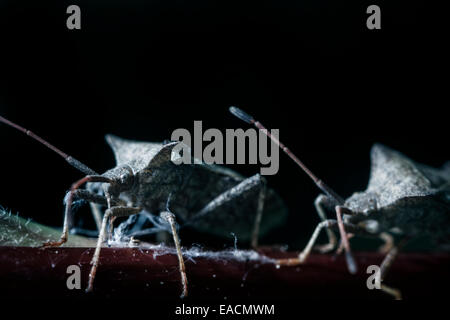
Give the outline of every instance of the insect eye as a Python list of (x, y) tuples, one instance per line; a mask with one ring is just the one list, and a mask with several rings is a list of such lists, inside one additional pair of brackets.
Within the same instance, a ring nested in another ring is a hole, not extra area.
[(130, 180), (130, 175), (124, 173), (119, 176), (119, 180), (120, 184), (125, 185), (129, 183), (131, 179)]

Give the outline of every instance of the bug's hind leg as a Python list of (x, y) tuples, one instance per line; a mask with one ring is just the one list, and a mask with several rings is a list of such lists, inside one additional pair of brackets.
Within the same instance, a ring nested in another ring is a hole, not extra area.
[[(383, 281), (385, 277), (397, 256), (399, 251), (399, 247), (395, 246), (387, 253), (380, 267), (380, 277), (381, 281)], [(381, 290), (392, 296), (397, 300), (402, 300), (402, 296), (400, 290), (393, 288), (382, 283), (381, 286)]]
[(251, 246), (256, 249), (258, 247), (258, 243), (260, 227), (263, 213), (266, 194), (266, 182), (264, 178), (260, 177), (261, 184), (260, 185), (260, 190), (258, 198), (257, 210), (253, 229), (251, 242)]
[(168, 211), (163, 211), (160, 215), (163, 220), (167, 221), (170, 225), (174, 243), (176, 248), (178, 260), (182, 286), (182, 291), (181, 298), (187, 297), (188, 293), (188, 284), (185, 266), (182, 254), (180, 242), (176, 227), (175, 216), (174, 214)]
[[(277, 260), (276, 264), (283, 265), (297, 265), (305, 262), (311, 251), (320, 233), (323, 228), (331, 228), (337, 226), (340, 232), (343, 245), (346, 252), (346, 260), (348, 268), (350, 273), (354, 274), (357, 270), (356, 264), (351, 253), (350, 247), (348, 241), (348, 237), (346, 231), (350, 232), (354, 233), (362, 230), (353, 224), (347, 223), (342, 220), (342, 216), (343, 212), (348, 212), (348, 209), (344, 208), (340, 206), (336, 206), (336, 210), (337, 220), (326, 220), (319, 223), (316, 228), (307, 245), (303, 251), (299, 254), (298, 258), (284, 259)], [(347, 229), (345, 231), (344, 227)]]
[[(331, 228), (327, 227), (326, 230), (328, 238), (329, 243), (322, 245), (318, 245), (314, 246), (314, 249), (317, 250), (322, 253), (326, 253), (331, 251), (336, 247), (337, 243), (337, 239), (335, 234)], [(326, 196), (322, 194), (316, 198), (314, 204), (317, 212), (321, 220), (322, 221), (326, 221), (327, 219), (324, 208), (325, 205), (327, 205), (332, 202), (332, 199), (330, 199)]]
[(394, 297), (395, 300), (402, 300), (402, 295), (400, 290), (395, 288), (390, 287), (384, 284), (381, 284), (381, 290), (386, 293)]
[(258, 241), (260, 226), (263, 214), (266, 194), (266, 183), (264, 178), (260, 174), (256, 174), (242, 181), (233, 187), (222, 193), (212, 200), (192, 218), (190, 220), (186, 225), (192, 224), (203, 217), (214, 212), (218, 208), (223, 205), (232, 201), (243, 194), (256, 188), (260, 188), (260, 192), (258, 198), (257, 208), (253, 227), (251, 235), (251, 244), (254, 248), (258, 246)]
[(102, 216), (101, 210), (101, 206), (99, 204), (90, 202), (90, 206), (93, 217), (96, 224), (97, 230), (100, 230), (101, 228)]
[(96, 199), (99, 201), (105, 201), (102, 197), (88, 192), (84, 192), (77, 189), (82, 185), (87, 182), (99, 182), (110, 183), (111, 181), (110, 179), (102, 176), (91, 175), (93, 176), (87, 176), (79, 180), (73, 184), (66, 198), (65, 212), (64, 219), (63, 231), (59, 241), (49, 241), (43, 244), (41, 248), (53, 247), (57, 247), (67, 242), (72, 216), (72, 206), (73, 200), (76, 194), (80, 195), (84, 195), (87, 201), (92, 201), (88, 199)]
[(89, 292), (93, 290), (93, 284), (97, 270), (101, 248), (103, 243), (106, 239), (107, 227), (108, 227), (109, 219), (113, 217), (125, 217), (130, 215), (139, 213), (143, 208), (132, 207), (116, 206), (106, 210), (105, 214), (104, 214), (100, 231), (95, 251), (93, 257), (91, 261), (92, 266), (89, 275), (89, 282), (86, 291)]

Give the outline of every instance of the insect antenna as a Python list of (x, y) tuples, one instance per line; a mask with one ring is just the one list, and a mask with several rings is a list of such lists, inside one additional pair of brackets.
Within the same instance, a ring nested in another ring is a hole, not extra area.
[(331, 198), (335, 200), (339, 205), (344, 205), (344, 200), (336, 192), (329, 187), (321, 180), (309, 170), (303, 162), (298, 158), (281, 142), (268, 131), (261, 123), (257, 121), (251, 116), (242, 110), (236, 107), (232, 106), (228, 109), (233, 115), (242, 120), (250, 124), (252, 124), (257, 128), (261, 130), (293, 160), (315, 183), (323, 192)]
[(338, 223), (342, 239), (346, 252), (346, 259), (349, 270), (352, 274), (356, 272), (356, 265), (353, 258), (348, 241), (348, 237), (345, 231), (341, 215), (342, 215), (341, 211), (343, 210), (341, 206), (344, 205), (344, 200), (306, 167), (301, 160), (294, 155), (287, 147), (269, 132), (261, 123), (257, 121), (251, 116), (237, 107), (232, 106), (228, 109), (233, 115), (246, 122), (253, 125), (257, 128), (261, 130), (292, 159), (296, 163), (297, 163), (300, 167), (315, 183), (325, 194), (336, 201), (339, 206), (337, 206), (337, 215)]
[(0, 117), (0, 122), (1, 122), (22, 132), (44, 145), (48, 148), (52, 150), (61, 156), (72, 166), (87, 175), (99, 175), (95, 171), (91, 169), (87, 166), (71, 156), (68, 155), (45, 140), (39, 136), (15, 123), (1, 116)]

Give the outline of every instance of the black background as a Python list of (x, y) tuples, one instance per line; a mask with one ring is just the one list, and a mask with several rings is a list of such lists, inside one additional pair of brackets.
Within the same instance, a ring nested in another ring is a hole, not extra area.
[[(381, 142), (401, 151), (418, 161), (437, 166), (450, 159), (448, 148), (448, 96), (448, 67), (443, 48), (445, 40), (437, 13), (443, 9), (422, 1), (349, 1), (204, 1), (48, 1), (44, 3), (32, 1), (3, 1), (0, 6), (0, 111), (2, 115), (32, 130), (100, 173), (115, 165), (113, 156), (103, 138), (106, 132), (137, 140), (158, 141), (168, 139), (175, 128), (193, 128), (193, 120), (203, 120), (203, 128), (235, 128), (248, 126), (227, 113), (229, 105), (236, 105), (246, 110), (268, 127), (280, 129), (280, 138), (319, 176), (344, 197), (365, 188), (369, 174), (369, 149), (374, 142)], [(45, 224), (62, 226), (63, 197), (70, 184), (83, 176), (50, 151), (13, 129), (0, 124), (1, 160), (0, 205)], [(281, 154), (279, 174), (268, 177), (269, 184), (284, 198), (290, 210), (289, 223), (263, 242), (287, 244), (296, 249), (302, 247), (319, 220), (313, 208), (313, 201), (319, 192), (308, 178), (285, 155)], [(366, 29), (366, 7), (377, 3), (382, 9), (382, 30)], [(69, 4), (79, 4), (82, 15), (82, 30), (68, 30), (66, 9)], [(251, 175), (259, 171), (258, 166), (233, 166), (242, 173)], [(201, 235), (189, 234), (183, 236), (183, 242), (202, 242)]]

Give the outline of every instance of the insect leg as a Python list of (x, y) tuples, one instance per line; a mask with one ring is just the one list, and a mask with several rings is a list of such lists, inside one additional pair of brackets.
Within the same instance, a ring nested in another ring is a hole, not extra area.
[(202, 209), (194, 216), (190, 220), (187, 224), (192, 224), (198, 219), (205, 216), (226, 203), (228, 203), (238, 197), (242, 196), (242, 194), (251, 190), (257, 187), (261, 188), (258, 198), (257, 211), (255, 217), (255, 221), (252, 233), (252, 246), (257, 246), (257, 240), (259, 232), (259, 229), (262, 218), (263, 213), (265, 196), (266, 192), (265, 184), (265, 180), (260, 174), (256, 174), (242, 181), (238, 184), (233, 187), (222, 193), (212, 200)]
[(93, 290), (93, 284), (95, 277), (97, 271), (100, 253), (101, 248), (104, 241), (105, 241), (107, 228), (108, 224), (108, 220), (112, 217), (123, 217), (139, 213), (143, 208), (116, 206), (106, 210), (105, 214), (104, 214), (100, 231), (95, 251), (93, 257), (91, 261), (92, 266), (89, 275), (89, 282), (87, 287), (86, 292), (89, 292)]
[[(107, 200), (105, 196), (101, 195), (90, 190), (84, 189), (78, 189), (74, 191), (73, 200), (77, 199), (81, 199), (89, 202), (90, 208), (97, 226), (97, 230), (99, 230), (101, 226), (102, 214), (100, 211), (100, 205), (107, 206)], [(81, 230), (77, 228), (71, 228), (72, 223), (69, 219), (69, 228), (71, 233), (76, 233), (81, 232), (87, 234), (93, 233), (88, 230)], [(65, 197), (64, 203), (67, 207), (67, 202), (70, 196), (70, 190)], [(94, 211), (93, 212), (93, 208), (97, 208), (98, 212)]]
[[(341, 241), (339, 246), (335, 253), (336, 255), (340, 255), (344, 250), (345, 249), (344, 246), (343, 242)], [(351, 233), (347, 233), (347, 237), (349, 240), (355, 236), (355, 235)]]
[(170, 224), (170, 225), (177, 253), (179, 264), (179, 268), (181, 277), (181, 281), (183, 289), (181, 297), (182, 299), (188, 295), (188, 284), (185, 266), (182, 254), (179, 237), (176, 229), (175, 216), (172, 212), (164, 211), (159, 215)]
[(220, 194), (212, 200), (202, 209), (194, 216), (189, 220), (188, 224), (194, 223), (192, 222), (210, 213), (215, 209), (219, 207), (225, 203), (227, 203), (240, 196), (244, 193), (261, 184), (261, 180), (262, 178), (259, 174), (255, 174), (255, 175), (246, 179), (242, 181), (238, 184), (224, 192)]
[(101, 206), (107, 206), (107, 202), (106, 197), (103, 196), (102, 190), (101, 183), (87, 183), (86, 188), (86, 190), (98, 195), (100, 195), (105, 199), (104, 203), (94, 203), (90, 202), (90, 207), (98, 232), (101, 228), (101, 226), (103, 213), (101, 209)]
[(72, 212), (71, 210), (73, 199), (77, 189), (83, 184), (87, 182), (103, 182), (108, 183), (112, 181), (110, 179), (102, 176), (97, 176), (91, 175), (93, 176), (87, 176), (79, 180), (73, 184), (67, 198), (65, 209), (64, 223), (63, 227), (63, 231), (59, 241), (49, 241), (43, 244), (42, 248), (59, 246), (66, 242), (68, 237), (70, 221), (72, 216)]
[[(399, 248), (395, 246), (388, 252), (388, 253), (384, 259), (380, 267), (380, 280), (383, 281), (385, 277), (391, 266), (398, 254)], [(381, 290), (391, 295), (397, 300), (401, 300), (402, 298), (400, 290), (390, 287), (384, 284), (381, 284)]]
[(257, 212), (256, 214), (254, 228), (253, 228), (251, 244), (253, 248), (258, 248), (258, 244), (259, 232), (263, 213), (266, 194), (266, 183), (265, 179), (261, 177), (261, 185), (259, 194), (258, 199)]
[(345, 251), (345, 256), (347, 264), (349, 271), (351, 274), (355, 274), (357, 271), (357, 266), (352, 255), (348, 239), (348, 237), (345, 230), (344, 225), (342, 218), (343, 211), (349, 211), (349, 210), (341, 206), (337, 206), (335, 207), (339, 230), (341, 236), (341, 240), (343, 244)]
[[(291, 266), (301, 264), (305, 262), (309, 255), (320, 233), (323, 228), (330, 228), (338, 226), (338, 220), (329, 219), (319, 223), (317, 226), (304, 250), (299, 254), (298, 258), (282, 259), (277, 260), (276, 264), (281, 265)], [(343, 223), (348, 230), (355, 231), (358, 229), (355, 225), (347, 223)]]
[[(382, 232), (376, 237), (386, 242), (378, 249), (378, 252), (386, 254), (392, 249), (394, 245), (394, 241), (393, 236), (386, 232)], [(341, 242), (336, 252), (336, 255), (340, 255), (344, 249), (344, 244), (345, 243)], [(347, 238), (350, 239), (354, 237), (356, 235), (349, 233), (347, 233)], [(373, 237), (373, 236), (369, 231), (366, 235), (368, 237)]]
[[(329, 243), (324, 245), (315, 246), (314, 249), (316, 249), (322, 253), (326, 253), (331, 251), (335, 248), (337, 244), (337, 240), (336, 236), (331, 228), (326, 228), (327, 235), (328, 237)], [(325, 215), (324, 205), (331, 202), (333, 200), (322, 194), (316, 198), (314, 204), (317, 212), (321, 220), (322, 221), (323, 221), (327, 220), (326, 213)]]
[[(77, 189), (74, 194), (73, 199), (81, 199), (89, 202), (90, 207), (97, 227), (97, 231), (92, 230), (88, 230), (77, 228), (70, 228), (70, 234), (80, 234), (85, 235), (91, 237), (98, 237), (98, 232), (101, 228), (101, 225), (103, 213), (101, 211), (101, 206), (107, 206), (107, 198), (103, 195), (97, 193), (90, 189)], [(125, 205), (125, 202), (119, 199), (112, 199), (112, 205), (117, 206)], [(67, 204), (67, 200), (70, 194), (70, 190), (66, 195), (65, 200), (65, 204)], [(70, 221), (69, 228), (72, 224)]]
[(381, 284), (381, 290), (390, 295), (394, 297), (395, 300), (402, 300), (402, 295), (400, 290), (395, 288), (390, 287), (384, 284)]
[(387, 254), (394, 246), (394, 239), (392, 235), (386, 232), (383, 232), (379, 234), (379, 238), (384, 241), (384, 244), (378, 248), (378, 252)]
[[(96, 194), (84, 189), (76, 189), (73, 194), (73, 200), (77, 200), (81, 199), (90, 202), (88, 203), (93, 203), (101, 205), (107, 205), (107, 202), (106, 197)], [(68, 191), (65, 197), (65, 203), (66, 205), (70, 195), (70, 193), (72, 191)]]
[[(97, 231), (101, 229), (102, 215), (100, 208), (101, 208), (99, 204), (90, 202), (89, 204), (90, 204), (91, 211), (95, 221), (97, 227)], [(106, 203), (106, 199), (105, 197), (105, 201)]]

